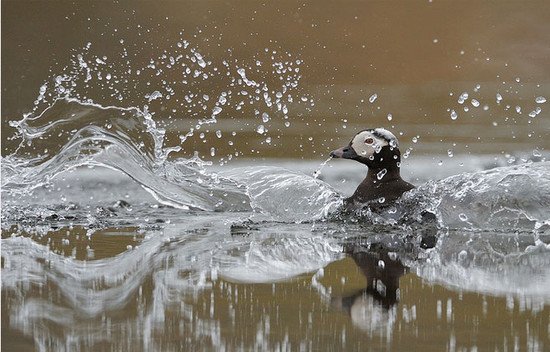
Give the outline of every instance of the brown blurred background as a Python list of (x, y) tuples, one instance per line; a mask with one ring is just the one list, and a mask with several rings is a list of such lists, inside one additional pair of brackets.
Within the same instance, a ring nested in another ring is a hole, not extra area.
[[(546, 109), (550, 103), (536, 104), (535, 97), (543, 96), (550, 100), (550, 3), (546, 1), (184, 1), (8, 1), (2, 0), (2, 155), (13, 150), (14, 143), (6, 139), (14, 132), (7, 124), (31, 109), (41, 85), (68, 65), (70, 57), (90, 42), (95, 53), (111, 58), (121, 51), (121, 38), (133, 63), (145, 65), (184, 37), (208, 59), (220, 62), (229, 56), (234, 61), (251, 62), (267, 49), (302, 60), (300, 85), (294, 95), (298, 103), (301, 96), (311, 97), (315, 105), (293, 103), (289, 107), (290, 128), (282, 127), (282, 116), (271, 115), (273, 143), (265, 143), (266, 136), (254, 132), (258, 121), (251, 109), (225, 110), (219, 115), (219, 125), (206, 128), (206, 143), (195, 136), (186, 141), (181, 155), (191, 155), (193, 151), (208, 159), (210, 147), (217, 147), (217, 158), (236, 151), (247, 157), (282, 157), (322, 159), (330, 149), (348, 141), (358, 128), (384, 126), (401, 135), (402, 146), (414, 146), (415, 152), (446, 155), (449, 148), (454, 154), (475, 153), (513, 153), (519, 151), (548, 150), (550, 125)], [(160, 107), (155, 118), (167, 129), (168, 145), (178, 145), (178, 135), (195, 125), (197, 117), (179, 111), (167, 123)], [(219, 129), (223, 132), (239, 131), (229, 145), (226, 138), (218, 139), (212, 134)], [(199, 87), (202, 92), (223, 90), (213, 78)], [(93, 90), (89, 93), (97, 103), (112, 103), (111, 98)], [(462, 105), (456, 102), (462, 92), (469, 92), (469, 99)], [(138, 103), (137, 98), (118, 102), (121, 107)], [(527, 116), (538, 106), (543, 110), (535, 118)], [(278, 77), (263, 76), (262, 80), (276, 82)], [(136, 90), (135, 97), (141, 97), (150, 92)], [(456, 110), (459, 118), (451, 120), (450, 110)], [(379, 97), (371, 104), (368, 99), (374, 92)], [(473, 97), (480, 102), (479, 108), (470, 104)], [(503, 101), (497, 105), (495, 95), (502, 94)], [(414, 136), (420, 136), (418, 143), (411, 143)]]

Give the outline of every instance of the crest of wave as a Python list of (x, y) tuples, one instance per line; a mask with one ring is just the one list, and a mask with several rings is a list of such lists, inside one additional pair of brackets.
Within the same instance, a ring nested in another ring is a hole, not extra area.
[[(78, 167), (91, 165), (110, 168), (125, 173), (153, 195), (159, 202), (180, 208), (196, 208), (206, 210), (226, 210), (241, 211), (250, 209), (248, 198), (235, 182), (204, 171), (200, 160), (181, 159), (171, 162), (165, 161), (170, 151), (162, 148), (164, 131), (157, 128), (151, 117), (135, 108), (108, 107), (67, 98), (58, 100), (38, 116), (28, 116), (16, 124), (22, 141), (16, 152), (2, 160), (2, 192), (15, 197), (19, 194), (31, 192), (34, 188), (42, 186), (59, 174)], [(196, 182), (200, 178), (202, 183)]]
[(459, 174), (439, 181), (430, 181), (410, 192), (406, 193), (401, 201), (401, 207), (410, 210), (428, 210), (438, 215), (442, 225), (452, 228), (491, 229), (509, 230), (518, 229), (531, 230), (536, 229), (550, 220), (550, 162), (539, 162), (513, 166), (501, 167), (479, 172)]
[(247, 192), (250, 198), (252, 207), (276, 220), (295, 222), (301, 222), (321, 219), (337, 209), (342, 203), (342, 198), (333, 188), (324, 182), (299, 172), (290, 171), (284, 168), (268, 166), (260, 166), (231, 169), (220, 174), (224, 176), (246, 186)]
[(163, 148), (164, 131), (158, 128), (148, 114), (134, 108), (106, 107), (73, 99), (65, 98), (58, 100), (38, 116), (29, 115), (15, 123), (22, 141), (16, 152), (2, 160), (2, 192), (8, 198), (17, 199), (17, 195), (31, 192), (36, 188), (46, 184), (59, 174), (82, 166), (98, 166), (117, 170), (127, 175), (148, 191), (161, 203), (184, 209), (192, 208), (213, 211), (248, 211), (254, 209), (281, 221), (308, 221), (323, 217), (340, 203), (340, 196), (327, 184), (304, 174), (274, 167), (255, 167), (226, 171), (218, 174), (205, 171), (203, 162), (198, 159), (183, 159), (167, 160), (170, 150)]

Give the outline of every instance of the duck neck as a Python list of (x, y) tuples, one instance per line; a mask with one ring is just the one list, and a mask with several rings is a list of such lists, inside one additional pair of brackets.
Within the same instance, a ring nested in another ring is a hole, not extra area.
[(377, 167), (379, 166), (374, 167), (372, 166), (368, 167), (368, 171), (365, 180), (371, 183), (382, 183), (401, 178), (400, 175), (400, 171), (399, 167), (395, 164), (383, 167)]

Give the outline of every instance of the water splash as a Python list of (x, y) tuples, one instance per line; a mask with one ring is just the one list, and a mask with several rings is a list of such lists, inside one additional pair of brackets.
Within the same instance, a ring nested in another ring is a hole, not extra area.
[(550, 219), (550, 162), (540, 162), (514, 166), (502, 167), (480, 172), (459, 174), (439, 181), (431, 181), (406, 194), (403, 200), (404, 204), (411, 202), (415, 204), (423, 203), (422, 208), (438, 214), (444, 225), (453, 228), (499, 229), (504, 230), (515, 229), (534, 230), (538, 224)]
[(329, 214), (335, 211), (342, 204), (342, 198), (333, 188), (324, 182), (304, 174), (277, 167), (262, 166), (258, 167), (239, 168), (220, 172), (223, 176), (245, 185), (253, 208), (275, 220), (282, 220), (290, 222), (299, 222), (323, 219)]
[[(203, 126), (218, 123), (219, 119), (233, 118), (247, 104), (262, 114), (261, 133), (277, 132), (277, 118), (288, 117), (290, 101), (301, 105), (301, 100), (291, 98), (300, 80), (299, 67), (303, 61), (291, 58), (292, 54), (271, 52), (260, 54), (249, 64), (241, 59), (238, 63), (229, 58), (218, 60), (208, 58), (193, 44), (183, 38), (157, 57), (153, 57), (145, 66), (138, 66), (130, 60), (129, 49), (123, 46), (119, 57), (108, 57), (92, 53), (93, 46), (90, 42), (79, 52), (72, 55), (66, 69), (41, 86), (33, 110), (9, 125), (16, 129), (15, 137), (21, 142), (14, 153), (2, 159), (2, 193), (10, 196), (12, 200), (46, 186), (62, 173), (84, 166), (99, 166), (121, 171), (137, 182), (163, 204), (184, 209), (250, 211), (249, 200), (241, 185), (205, 171), (206, 162), (186, 151), (185, 143), (198, 136), (205, 141), (205, 132), (199, 132)], [(174, 125), (175, 120), (189, 122), (189, 131), (179, 134), (179, 144), (173, 145)], [(208, 146), (208, 156), (223, 158), (213, 146)], [(228, 155), (228, 159), (238, 155), (246, 155), (246, 149)], [(246, 74), (267, 77), (266, 80), (248, 78)], [(175, 159), (174, 154), (186, 154), (186, 158)], [(207, 90), (212, 86), (223, 87), (218, 91)], [(266, 136), (266, 144), (271, 144), (272, 136)], [(221, 139), (221, 131), (216, 130), (216, 137)], [(150, 92), (140, 97), (142, 91)]]
[[(249, 117), (250, 110), (257, 110), (264, 116), (270, 116), (269, 121), (263, 121), (265, 128), (274, 133), (280, 133), (281, 118), (287, 126), (291, 107), (305, 104), (298, 95), (301, 76), (299, 68), (304, 62), (289, 53), (266, 50), (258, 52), (248, 61), (242, 58), (237, 61), (229, 55), (225, 58), (210, 58), (203, 54), (198, 46), (182, 37), (173, 45), (165, 49), (160, 55), (151, 57), (148, 63), (142, 66), (131, 60), (133, 47), (128, 47), (121, 41), (120, 53), (107, 57), (96, 52), (93, 44), (89, 43), (70, 57), (69, 63), (63, 71), (54, 75), (40, 87), (33, 111), (21, 120), (11, 122), (11, 126), (17, 129), (29, 119), (39, 119), (40, 112), (49, 109), (59, 99), (74, 99), (84, 103), (95, 104), (106, 107), (119, 107), (139, 110), (152, 121), (151, 132), (162, 132), (165, 146), (177, 153), (186, 149), (183, 143), (198, 136), (197, 131), (207, 125), (216, 124), (218, 120), (235, 119), (241, 116)], [(237, 150), (239, 155), (246, 155), (250, 150)], [(225, 155), (217, 155), (221, 159)]]
[(318, 179), (321, 174), (322, 169), (323, 169), (328, 162), (333, 158), (331, 157), (330, 157), (325, 160), (325, 161), (321, 163), (317, 170), (315, 170), (313, 174), (313, 178)]
[[(197, 47), (182, 39), (178, 44), (149, 61), (145, 66), (137, 67), (129, 60), (126, 47), (118, 59), (92, 54), (91, 43), (71, 57), (71, 66), (40, 87), (34, 109), (20, 120), (10, 122), (20, 143), (15, 153), (2, 159), (2, 191), (15, 205), (17, 196), (48, 185), (52, 179), (69, 170), (85, 166), (101, 166), (123, 172), (149, 192), (162, 204), (185, 209), (198, 209), (214, 211), (247, 211), (251, 209), (290, 221), (322, 217), (342, 199), (330, 187), (317, 179), (330, 158), (322, 163), (311, 179), (288, 171), (271, 169), (272, 175), (262, 168), (255, 169), (250, 180), (238, 175), (226, 176), (205, 171), (206, 163), (196, 156), (176, 159), (174, 153), (185, 153), (187, 140), (197, 137), (206, 142), (205, 125), (215, 124), (249, 105), (258, 121), (250, 127), (265, 136), (264, 145), (271, 145), (278, 128), (275, 123), (287, 120), (290, 103), (310, 102), (303, 96), (292, 98), (300, 80), (299, 67), (302, 60), (278, 57), (274, 52), (267, 52), (266, 60), (271, 60), (271, 65), (263, 65), (257, 56), (252, 63), (209, 59)], [(169, 135), (176, 116), (185, 110), (191, 128), (180, 134), (177, 145), (170, 144)], [(445, 184), (448, 180), (436, 186), (444, 192), (457, 193), (455, 184)], [(208, 156), (223, 158), (216, 147), (207, 145)], [(217, 91), (206, 90), (205, 82), (224, 88)], [(457, 101), (462, 105), (470, 96), (464, 91)], [(545, 213), (532, 217), (538, 222), (548, 220)], [(169, 81), (165, 78), (176, 73), (182, 82)], [(220, 129), (212, 130), (215, 139), (223, 139)], [(511, 213), (525, 212), (522, 204), (518, 204)], [(428, 193), (432, 185), (421, 186), (419, 191)], [(270, 67), (272, 71), (262, 75), (261, 67)], [(241, 150), (229, 155), (228, 159), (246, 152)], [(136, 97), (133, 92), (147, 91), (146, 95)], [(283, 207), (267, 204), (282, 200)], [(410, 148), (403, 153), (403, 159), (410, 155)], [(479, 100), (471, 99), (473, 106), (479, 106)], [(442, 203), (442, 193), (433, 197)], [(374, 93), (369, 100), (373, 103), (378, 96)], [(96, 102), (116, 102), (113, 106)], [(420, 136), (413, 136), (412, 142), (417, 143)], [(481, 178), (488, 182), (490, 177), (486, 175)], [(476, 218), (467, 214), (469, 221)], [(295, 187), (304, 187), (303, 193)], [(294, 188), (287, 186), (294, 181)], [(264, 195), (273, 197), (269, 200)]]

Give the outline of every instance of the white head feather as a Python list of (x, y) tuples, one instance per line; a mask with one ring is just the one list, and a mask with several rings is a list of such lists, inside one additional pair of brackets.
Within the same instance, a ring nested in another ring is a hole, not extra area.
[(368, 158), (373, 156), (380, 151), (382, 147), (389, 145), (393, 147), (398, 147), (398, 142), (396, 137), (392, 133), (385, 129), (381, 128), (375, 128), (377, 129), (363, 131), (359, 133), (354, 137), (352, 141), (351, 146), (359, 156)]

